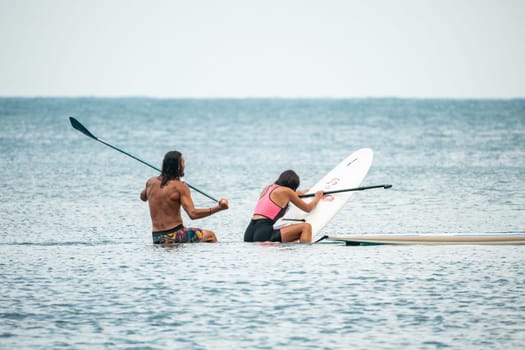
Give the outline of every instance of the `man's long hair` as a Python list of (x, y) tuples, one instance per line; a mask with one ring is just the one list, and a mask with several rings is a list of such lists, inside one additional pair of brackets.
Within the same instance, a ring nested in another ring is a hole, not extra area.
[(279, 177), (275, 182), (275, 184), (282, 186), (284, 186), (290, 188), (295, 191), (299, 187), (300, 181), (300, 179), (298, 175), (292, 170), (287, 170), (283, 172), (282, 172)]
[(161, 187), (164, 187), (169, 181), (174, 179), (178, 180), (184, 176), (184, 171), (181, 166), (181, 158), (182, 154), (177, 151), (170, 151), (165, 154), (163, 161), (161, 173)]

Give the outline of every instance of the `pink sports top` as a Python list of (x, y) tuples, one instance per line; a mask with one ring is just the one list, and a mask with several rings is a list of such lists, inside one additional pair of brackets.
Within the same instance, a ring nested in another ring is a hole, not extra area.
[(280, 217), (284, 212), (287, 208), (282, 208), (272, 201), (270, 197), (271, 193), (280, 186), (272, 183), (267, 189), (257, 202), (256, 207), (254, 211), (254, 215), (260, 215), (265, 217), (273, 221)]

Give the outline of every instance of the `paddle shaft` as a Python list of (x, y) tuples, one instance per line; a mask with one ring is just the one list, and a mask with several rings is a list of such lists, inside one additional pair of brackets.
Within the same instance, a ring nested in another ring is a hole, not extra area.
[[(324, 195), (334, 194), (338, 193), (354, 191), (358, 191), (377, 188), (383, 188), (387, 189), (392, 187), (392, 185), (385, 184), (383, 185), (377, 185), (360, 187), (344, 189), (328, 191), (324, 191)], [(307, 194), (299, 195), (299, 197), (303, 198), (310, 197), (314, 197), (316, 193), (311, 193)]]
[(323, 236), (317, 240), (311, 243), (314, 244), (319, 243), (319, 242), (324, 240), (330, 236), (327, 235), (325, 235)]
[[(85, 135), (105, 145), (130, 157), (160, 172), (161, 170), (149, 163), (121, 149), (96, 136), (89, 131), (86, 127), (82, 125), (79, 121), (72, 117), (69, 117), (72, 127), (79, 131)], [(188, 187), (216, 202), (218, 202), (218, 200), (211, 196), (194, 187), (187, 183)]]

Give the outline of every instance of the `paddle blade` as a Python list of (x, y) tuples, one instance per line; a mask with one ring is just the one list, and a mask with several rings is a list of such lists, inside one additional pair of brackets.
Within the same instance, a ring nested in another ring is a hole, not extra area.
[(392, 185), (390, 184), (386, 184), (385, 186), (384, 184), (384, 189), (387, 189), (392, 187)]
[(92, 134), (87, 128), (82, 125), (79, 121), (72, 117), (69, 117), (72, 127), (77, 130), (81, 132), (87, 136), (93, 138), (93, 139), (97, 139), (97, 137)]

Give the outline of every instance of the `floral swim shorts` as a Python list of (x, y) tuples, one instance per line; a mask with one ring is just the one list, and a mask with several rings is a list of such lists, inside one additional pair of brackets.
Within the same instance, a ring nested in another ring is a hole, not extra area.
[(163, 244), (186, 243), (195, 243), (200, 242), (203, 236), (202, 229), (198, 228), (184, 227), (182, 224), (172, 229), (161, 231), (152, 232), (153, 244)]

